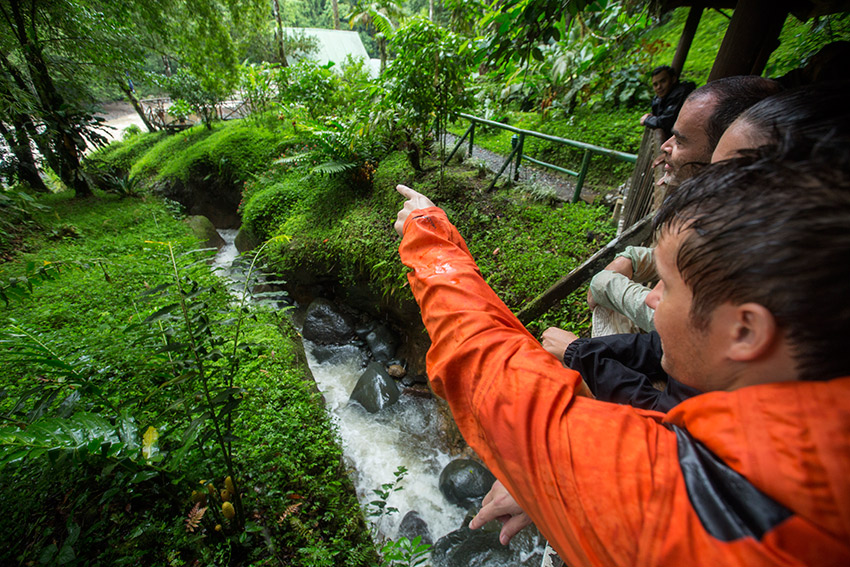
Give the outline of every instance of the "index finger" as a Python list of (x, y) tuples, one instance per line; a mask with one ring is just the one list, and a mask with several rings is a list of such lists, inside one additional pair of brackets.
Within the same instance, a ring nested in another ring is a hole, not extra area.
[(396, 186), (396, 190), (404, 197), (409, 199), (418, 193), (416, 191), (404, 185), (400, 184)]

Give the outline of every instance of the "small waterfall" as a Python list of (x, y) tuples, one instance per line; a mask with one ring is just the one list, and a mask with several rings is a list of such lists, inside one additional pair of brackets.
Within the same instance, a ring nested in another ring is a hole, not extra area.
[(427, 523), (435, 541), (460, 526), (466, 514), (465, 510), (448, 502), (439, 490), (438, 481), (442, 469), (452, 460), (450, 456), (434, 449), (434, 441), (439, 434), (435, 417), (437, 404), (434, 400), (402, 395), (398, 403), (375, 414), (370, 414), (358, 405), (348, 403), (350, 394), (363, 371), (361, 364), (362, 357), (357, 346), (346, 347), (331, 359), (319, 364), (311, 354), (313, 344), (304, 341), (310, 366), (318, 386), (324, 395), (329, 410), (339, 426), (345, 457), (353, 468), (352, 474), (361, 505), (365, 506), (376, 498), (373, 490), (394, 480), (394, 470), (403, 465), (409, 472), (402, 484), (403, 489), (390, 497), (387, 503), (400, 511), (386, 519), (380, 527), (387, 536), (395, 537), (400, 520), (408, 511), (415, 510)]
[[(398, 513), (386, 517), (378, 527), (386, 537), (396, 538), (400, 521), (408, 511), (416, 511), (427, 524), (434, 541), (460, 528), (467, 513), (464, 509), (447, 501), (438, 488), (439, 474), (453, 458), (435, 448), (438, 444), (437, 404), (435, 400), (402, 394), (399, 402), (373, 415), (356, 404), (349, 404), (349, 397), (363, 371), (363, 354), (355, 344), (335, 348), (333, 356), (320, 363), (313, 354), (314, 345), (305, 339), (304, 345), (309, 365), (318, 387), (339, 430), (345, 459), (362, 508), (366, 510), (369, 503), (377, 498), (373, 491), (394, 480), (394, 473), (401, 465), (409, 471), (401, 485), (403, 489), (391, 495), (386, 505), (399, 509)], [(234, 243), (237, 230), (218, 230), (226, 243), (215, 258), (214, 266), (228, 281), (232, 293), (241, 300), (250, 259), (240, 259)], [(501, 558), (491, 557), (486, 564), (490, 567), (513, 567), (517, 565), (539, 565), (542, 548), (538, 536), (526, 530), (511, 542), (511, 552), (501, 548)], [(514, 554), (509, 558), (504, 558), (505, 553)]]

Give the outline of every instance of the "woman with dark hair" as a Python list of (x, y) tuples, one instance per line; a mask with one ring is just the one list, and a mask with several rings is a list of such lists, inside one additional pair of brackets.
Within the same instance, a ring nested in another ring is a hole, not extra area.
[(794, 88), (769, 97), (747, 109), (726, 130), (717, 145), (712, 157), (713, 163), (741, 155), (743, 151), (769, 146), (781, 147), (783, 154), (804, 155), (839, 144), (847, 142), (850, 137), (850, 109), (847, 104), (850, 81), (823, 83)]

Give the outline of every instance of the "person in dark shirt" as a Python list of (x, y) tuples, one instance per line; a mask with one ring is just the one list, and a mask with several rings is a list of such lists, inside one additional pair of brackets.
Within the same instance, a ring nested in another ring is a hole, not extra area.
[(651, 102), (652, 112), (645, 114), (639, 122), (646, 127), (661, 130), (665, 139), (670, 137), (671, 130), (686, 98), (695, 88), (695, 84), (691, 82), (679, 82), (676, 70), (669, 66), (665, 65), (654, 69), (651, 74), (651, 82), (655, 95)]

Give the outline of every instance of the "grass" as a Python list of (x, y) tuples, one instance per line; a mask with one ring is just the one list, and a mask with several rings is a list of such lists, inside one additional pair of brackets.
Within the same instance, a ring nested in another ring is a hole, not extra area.
[[(501, 189), (491, 193), (483, 191), (489, 180), (479, 179), (473, 167), (456, 164), (446, 170), (442, 184), (436, 163), (428, 161), (429, 173), (418, 176), (410, 167), (403, 152), (396, 152), (382, 161), (375, 175), (373, 191), (358, 194), (341, 182), (302, 184), (303, 195), (296, 203), (291, 202), (291, 192), (285, 195), (287, 213), (277, 225), (267, 227), (268, 235), (283, 234), (289, 239), (273, 248), (268, 258), (274, 269), (286, 275), (305, 273), (329, 275), (348, 286), (367, 281), (375, 296), (398, 306), (413, 299), (406, 285), (406, 270), (397, 255), (398, 239), (391, 225), (404, 199), (394, 190), (397, 183), (407, 184), (427, 195), (448, 212), (451, 219), (463, 234), (487, 281), (512, 309), (517, 310), (575, 267), (612, 237), (614, 232), (607, 209), (599, 207), (542, 202), (517, 189)], [(580, 291), (531, 328), (538, 333), (551, 324), (557, 324), (586, 335), (589, 327), (587, 307)], [(267, 193), (258, 190), (253, 198), (262, 201), (264, 210), (275, 210), (275, 205), (267, 201)], [(272, 187), (287, 183), (281, 177), (301, 174), (281, 172), (276, 180), (268, 182)]]
[[(0, 266), (0, 283), (23, 273), (28, 263), (38, 266), (47, 261), (66, 267), (58, 278), (34, 287), (30, 297), (0, 310), (0, 330), (14, 325), (31, 331), (58, 356), (76, 368), (106, 399), (133, 417), (139, 438), (149, 425), (159, 430), (162, 461), (141, 467), (154, 475), (138, 482), (121, 466), (110, 465), (110, 459), (44, 455), (4, 465), (0, 497), (7, 503), (0, 524), (8, 539), (1, 556), (3, 564), (64, 563), (73, 557), (92, 565), (189, 565), (197, 562), (220, 565), (264, 565), (271, 561), (293, 565), (368, 564), (376, 557), (356, 500), (341, 468), (341, 451), (336, 433), (307, 369), (297, 336), (277, 312), (253, 308), (245, 321), (243, 342), (251, 347), (235, 380), (244, 393), (237, 417), (235, 452), (249, 516), (248, 531), (215, 530), (215, 514), (210, 510), (196, 532), (186, 531), (186, 519), (202, 480), (221, 485), (225, 473), (210, 441), (204, 454), (194, 449), (176, 461), (170, 457), (181, 447), (180, 436), (186, 427), (177, 410), (195, 398), (183, 398), (176, 385), (168, 385), (169, 358), (155, 346), (163, 339), (149, 324), (134, 330), (130, 328), (163, 304), (143, 302), (144, 291), (171, 280), (166, 242), (173, 244), (183, 274), (191, 274), (213, 320), (232, 310), (228, 295), (204, 262), (193, 264), (197, 243), (186, 225), (172, 217), (157, 198), (123, 199), (100, 195), (95, 200), (78, 201), (66, 193), (41, 197), (51, 208), (36, 219), (54, 230), (27, 232), (26, 251)], [(13, 423), (31, 420), (40, 406), (49, 415), (68, 415), (83, 411), (112, 415), (92, 390), (55, 380), (47, 367), (9, 362), (16, 343), (4, 343), (4, 374), (0, 390), (0, 413)], [(19, 397), (32, 390), (57, 393), (53, 398), (30, 396), (18, 405)], [(212, 327), (224, 340), (233, 335), (233, 327), (226, 324)]]

